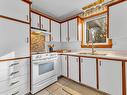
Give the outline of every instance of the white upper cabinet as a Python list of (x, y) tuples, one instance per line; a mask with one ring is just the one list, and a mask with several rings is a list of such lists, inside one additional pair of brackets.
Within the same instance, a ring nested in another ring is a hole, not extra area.
[(80, 63), (81, 61), (81, 83), (82, 83), (94, 88), (97, 88), (97, 82), (96, 77), (97, 79), (96, 75), (97, 77), (96, 72), (97, 74), (96, 69), (96, 59), (94, 58), (81, 58), (80, 61), (81, 59)]
[(21, 0), (0, 0), (0, 15), (6, 16), (12, 18), (27, 22), (29, 22), (29, 4), (26, 3)]
[(110, 94), (113, 95), (122, 95), (122, 62), (120, 61), (104, 60), (99, 60), (99, 88), (100, 90)]
[(69, 68), (68, 66), (69, 70), (69, 78), (77, 82), (79, 82), (79, 57), (69, 56), (68, 58), (68, 62), (69, 66), (68, 64)]
[(65, 55), (61, 55), (61, 59), (62, 69), (62, 75), (67, 77), (67, 56)]
[(40, 22), (40, 16), (38, 14), (32, 13), (31, 14), (31, 27), (40, 29), (41, 24), (40, 26), (41, 23)]
[(0, 28), (1, 26), (0, 30), (1, 34), (0, 35), (0, 59), (7, 59), (14, 58), (23, 57), (27, 57), (31, 56), (29, 54), (30, 47), (29, 49), (29, 24), (26, 24), (10, 20), (6, 19), (0, 18)]
[(60, 42), (60, 24), (57, 22), (51, 20), (51, 41), (58, 42)]
[(127, 11), (126, 13), (127, 9), (127, 1), (124, 1), (124, 2), (117, 4), (113, 6), (109, 7), (109, 25), (110, 37), (113, 38), (118, 39), (125, 38), (126, 37), (127, 39), (127, 31), (126, 33), (127, 29)]
[(70, 20), (69, 23), (69, 41), (71, 42), (79, 40), (78, 39), (77, 36), (78, 38), (78, 23), (77, 25), (78, 22), (77, 17), (76, 19)]
[(49, 32), (50, 30), (50, 20), (47, 18), (41, 16), (41, 29), (43, 29)]
[(61, 24), (61, 42), (68, 42), (68, 22), (65, 22)]

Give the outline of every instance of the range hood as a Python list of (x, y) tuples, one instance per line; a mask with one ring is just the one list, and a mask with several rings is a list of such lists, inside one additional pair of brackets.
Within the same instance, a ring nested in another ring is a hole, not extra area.
[(52, 33), (48, 31), (47, 30), (35, 28), (31, 28), (31, 32), (35, 32), (39, 34), (40, 32), (40, 34), (49, 35)]

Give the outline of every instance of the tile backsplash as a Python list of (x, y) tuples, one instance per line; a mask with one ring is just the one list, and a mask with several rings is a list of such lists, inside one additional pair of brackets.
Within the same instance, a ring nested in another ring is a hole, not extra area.
[(36, 34), (31, 34), (31, 52), (43, 52), (45, 49), (45, 36), (44, 35)]

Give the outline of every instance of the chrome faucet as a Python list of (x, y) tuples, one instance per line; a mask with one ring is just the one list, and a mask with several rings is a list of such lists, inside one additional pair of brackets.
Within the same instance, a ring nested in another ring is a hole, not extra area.
[(94, 49), (94, 44), (93, 40), (94, 32), (95, 31), (92, 27), (90, 30), (91, 34), (92, 38), (91, 36), (92, 40), (91, 38), (92, 46), (92, 55), (94, 55), (96, 51)]

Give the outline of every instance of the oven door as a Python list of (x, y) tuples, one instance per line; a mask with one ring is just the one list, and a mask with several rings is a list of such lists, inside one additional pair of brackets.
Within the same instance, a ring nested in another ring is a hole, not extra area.
[(56, 65), (56, 60), (52, 59), (53, 60), (46, 60), (48, 61), (44, 60), (42, 62), (42, 60), (34, 62), (33, 61), (32, 68), (33, 73), (32, 71), (33, 75), (32, 73), (33, 77), (32, 75), (33, 84), (35, 84), (41, 81), (43, 81), (51, 77), (56, 75), (56, 68), (57, 70)]

